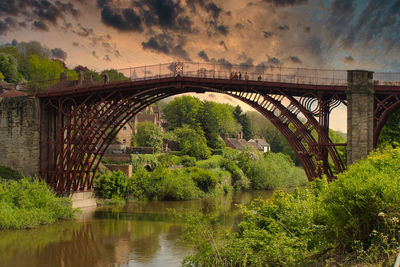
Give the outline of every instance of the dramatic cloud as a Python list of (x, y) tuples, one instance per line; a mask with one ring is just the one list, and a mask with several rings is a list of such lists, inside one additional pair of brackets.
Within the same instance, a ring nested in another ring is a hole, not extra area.
[(102, 10), (101, 15), (102, 22), (107, 25), (115, 28), (121, 31), (126, 31), (141, 32), (143, 31), (143, 27), (141, 18), (137, 15), (133, 9), (129, 8), (117, 10), (112, 10), (109, 6), (105, 6)]
[(67, 53), (63, 50), (60, 48), (53, 48), (55, 49), (51, 49), (51, 53), (53, 58), (64, 60), (66, 60), (67, 56)]
[(99, 57), (96, 52), (96, 51), (93, 50), (92, 52), (92, 56), (97, 59), (99, 58)]
[(199, 52), (198, 55), (200, 58), (207, 62), (210, 60), (208, 56), (204, 50), (203, 50)]
[(150, 38), (147, 42), (142, 42), (142, 47), (146, 50), (150, 50), (164, 54), (169, 55), (177, 56), (183, 59), (189, 60), (189, 58), (187, 53), (183, 48), (183, 44), (181, 43), (177, 43), (175, 39), (170, 36), (165, 34), (160, 34)]
[(60, 19), (65, 19), (69, 15), (73, 17), (78, 17), (80, 13), (71, 2), (67, 2), (56, 0), (46, 0), (42, 1), (28, 0), (8, 0), (0, 2), (0, 19), (5, 17), (18, 17), (19, 21), (18, 23), (11, 23), (10, 19), (7, 23), (7, 28), (1, 26), (3, 21), (0, 20), (0, 30), (2, 33), (6, 33), (10, 31), (17, 30), (21, 27), (25, 27), (31, 23), (33, 29), (44, 31), (49, 31), (49, 24), (53, 25), (57, 25)]
[(290, 56), (289, 58), (292, 63), (300, 64), (303, 62), (296, 56)]
[(343, 58), (342, 57), (341, 61), (346, 64), (353, 64), (355, 61), (353, 57), (351, 56), (347, 56)]
[(264, 31), (263, 34), (264, 38), (268, 38), (272, 36), (273, 34), (273, 33), (268, 31)]
[(276, 6), (280, 7), (291, 6), (300, 4), (304, 4), (308, 2), (308, 0), (264, 0), (265, 2), (270, 3)]

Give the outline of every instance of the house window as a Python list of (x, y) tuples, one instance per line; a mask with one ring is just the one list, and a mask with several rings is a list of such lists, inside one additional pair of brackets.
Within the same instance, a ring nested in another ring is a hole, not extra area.
[(126, 130), (127, 129), (125, 125), (123, 128), (123, 130)]
[(123, 143), (125, 144), (126, 143), (126, 139), (123, 139)]

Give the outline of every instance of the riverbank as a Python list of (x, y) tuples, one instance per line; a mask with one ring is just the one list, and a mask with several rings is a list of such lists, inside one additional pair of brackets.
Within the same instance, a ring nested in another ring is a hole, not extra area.
[(297, 189), (292, 193), (276, 192), (271, 199), (253, 201), (250, 206), (241, 208), (243, 219), (239, 224), (238, 232), (226, 233), (226, 229), (217, 227), (213, 218), (206, 216), (189, 217), (186, 232), (186, 239), (192, 243), (195, 253), (185, 259), (185, 266), (222, 266), (241, 265), (245, 263), (249, 266), (307, 266), (311, 265), (322, 266), (329, 265), (392, 266), (399, 249), (400, 229), (400, 149), (387, 149), (382, 152), (373, 152), (368, 158), (350, 166), (348, 170), (338, 175), (338, 179), (330, 183), (323, 179), (309, 184), (306, 189)]
[[(0, 267), (19, 266), (59, 266), (62, 261), (65, 267), (86, 266), (136, 266), (141, 267), (156, 266), (173, 267), (180, 266), (183, 258), (191, 253), (191, 248), (181, 241), (184, 224), (171, 210), (186, 214), (201, 212), (218, 217), (221, 223), (230, 228), (239, 221), (240, 212), (237, 204), (245, 205), (255, 198), (267, 198), (273, 193), (269, 191), (252, 191), (250, 192), (236, 192), (221, 196), (198, 200), (129, 202), (123, 205), (98, 207), (90, 213), (84, 213), (75, 220), (67, 221), (61, 220), (49, 225), (44, 225), (28, 230), (2, 230), (0, 236)], [(76, 255), (82, 255), (82, 251), (86, 252), (82, 257)]]
[(77, 210), (72, 209), (71, 203), (70, 199), (56, 196), (48, 187), (44, 182), (41, 182), (34, 178), (22, 178), (18, 181), (12, 180), (5, 180), (0, 178), (0, 230), (9, 229), (26, 229), (36, 227), (40, 225), (53, 223), (59, 220), (67, 220), (75, 218), (75, 214)]
[(197, 160), (186, 155), (181, 156), (174, 154), (140, 155), (132, 157), (133, 173), (131, 177), (127, 177), (121, 172), (115, 172), (101, 175), (94, 183), (94, 191), (98, 197), (108, 199), (133, 199), (141, 201), (146, 200), (182, 200), (199, 199), (204, 197), (221, 195), (231, 191), (252, 190), (271, 190), (291, 187), (304, 186), (308, 181), (303, 170), (295, 166), (288, 156), (278, 153), (267, 153), (263, 154), (255, 150), (238, 151), (230, 148), (223, 148), (207, 160)]

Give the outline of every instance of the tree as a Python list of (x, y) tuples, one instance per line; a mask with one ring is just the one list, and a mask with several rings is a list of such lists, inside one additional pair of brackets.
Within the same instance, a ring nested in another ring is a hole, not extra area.
[(381, 145), (386, 145), (388, 144), (394, 146), (398, 146), (400, 143), (400, 110), (399, 110), (395, 112), (390, 116), (385, 124), (382, 129), (378, 139), (378, 143)]
[(9, 82), (10, 83), (14, 83), (18, 81), (18, 73), (17, 69), (18, 65), (17, 61), (14, 56), (7, 54), (3, 53), (0, 53), (0, 71), (4, 76), (5, 81)]
[(241, 126), (235, 120), (233, 116), (233, 107), (229, 105), (225, 104), (221, 104), (210, 101), (203, 101), (200, 106), (198, 114), (197, 119), (203, 131), (207, 141), (208, 146), (212, 148), (220, 148), (224, 145), (220, 137), (222, 134), (222, 136), (226, 133), (235, 134), (241, 131)]
[(199, 125), (196, 118), (201, 104), (201, 101), (197, 98), (189, 96), (184, 96), (180, 97), (176, 97), (162, 108), (162, 113), (163, 111), (164, 117), (168, 123), (168, 129), (173, 130), (176, 128), (181, 127), (185, 124), (193, 128), (198, 129)]
[(162, 146), (163, 142), (163, 135), (159, 127), (158, 127), (154, 124), (150, 122), (140, 122), (137, 126), (137, 132), (135, 137), (136, 143), (140, 146), (148, 146), (153, 147), (154, 151), (158, 152), (161, 151)]
[(182, 154), (194, 157), (197, 159), (206, 159), (211, 156), (211, 152), (208, 146), (207, 147), (207, 142), (204, 136), (201, 131), (197, 132), (196, 130), (192, 129), (187, 125), (180, 128), (176, 128), (173, 133), (174, 133), (177, 142), (180, 150)]
[(253, 133), (251, 128), (250, 121), (246, 114), (243, 114), (242, 111), (241, 107), (238, 105), (237, 105), (234, 110), (233, 113), (234, 117), (238, 123), (240, 123), (242, 127), (242, 130), (244, 139), (248, 140), (252, 138), (253, 137)]
[(122, 81), (129, 80), (129, 78), (123, 75), (125, 74), (121, 73), (114, 69), (109, 69), (107, 70), (103, 70), (100, 75), (102, 78), (105, 75), (107, 75), (109, 79), (109, 82)]

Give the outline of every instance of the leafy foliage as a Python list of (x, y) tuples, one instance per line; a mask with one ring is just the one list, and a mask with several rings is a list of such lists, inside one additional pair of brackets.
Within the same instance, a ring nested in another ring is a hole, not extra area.
[(331, 260), (339, 260), (338, 265), (347, 265), (354, 264), (358, 266), (372, 265), (389, 266), (393, 264), (394, 258), (398, 252), (398, 244), (400, 240), (400, 194), (400, 149), (387, 149), (383, 153), (375, 152), (366, 159), (351, 166), (334, 181), (329, 184), (326, 179), (319, 179), (310, 184), (306, 189), (297, 189), (292, 193), (277, 191), (271, 199), (254, 201), (249, 207), (241, 206), (243, 219), (239, 225), (239, 231), (231, 233), (216, 225), (215, 218), (204, 216), (189, 216), (184, 238), (192, 242), (196, 252), (185, 259), (184, 266), (306, 266), (323, 262), (328, 258), (337, 255), (344, 255)]
[(60, 198), (50, 191), (45, 182), (41, 182), (36, 179), (25, 178), (18, 181), (9, 180), (9, 181), (0, 183), (0, 229), (17, 229), (32, 228), (44, 224), (52, 223), (60, 219), (73, 219), (75, 211), (72, 209), (70, 200), (66, 198)]
[(1, 180), (1, 179), (10, 180), (19, 180), (24, 177), (19, 173), (19, 172), (8, 167), (2, 166), (0, 166), (0, 182)]
[(104, 174), (94, 181), (94, 190), (97, 196), (107, 199), (125, 197), (127, 184), (127, 179), (124, 173), (120, 171), (113, 171), (112, 175), (108, 174)]
[(153, 147), (154, 151), (157, 152), (161, 151), (162, 146), (163, 142), (163, 135), (159, 127), (158, 127), (154, 124), (150, 122), (144, 121), (146, 122), (142, 122), (138, 123), (137, 128), (137, 132), (135, 137), (136, 143), (140, 146), (146, 146)]
[(191, 128), (198, 129), (198, 123), (196, 119), (201, 103), (201, 101), (197, 98), (189, 96), (184, 96), (180, 97), (176, 97), (162, 108), (162, 113), (163, 111), (164, 117), (168, 123), (168, 130), (174, 130), (175, 128), (182, 127), (186, 125), (190, 126)]
[(181, 128), (176, 128), (174, 131), (179, 148), (182, 154), (194, 157), (198, 159), (205, 159), (211, 157), (211, 152), (207, 144), (206, 140), (202, 134), (190, 128), (186, 124)]

